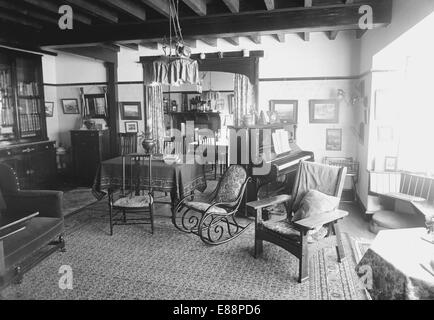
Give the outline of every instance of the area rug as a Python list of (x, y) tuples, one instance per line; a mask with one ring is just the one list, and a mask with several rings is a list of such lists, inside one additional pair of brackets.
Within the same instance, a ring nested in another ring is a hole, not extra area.
[(90, 205), (96, 203), (96, 198), (94, 197), (90, 188), (78, 188), (65, 192), (64, 191), (63, 200), (63, 212), (65, 216), (76, 213)]
[[(275, 300), (365, 299), (364, 293), (358, 286), (357, 276), (354, 271), (355, 262), (348, 236), (344, 236), (344, 248), (348, 258), (341, 264), (337, 263), (333, 238), (314, 249), (310, 257), (310, 279), (302, 284), (297, 283), (298, 269), (298, 260), (290, 254), (275, 245), (264, 243), (264, 255), (258, 259), (253, 258), (254, 229), (252, 228), (236, 239), (224, 245), (213, 247), (205, 246), (198, 237), (182, 233), (175, 229), (167, 217), (157, 217), (154, 235), (150, 234), (148, 226), (139, 225), (131, 226), (116, 226), (113, 237), (108, 234), (108, 217), (105, 203), (99, 203), (66, 219), (66, 241), (67, 253), (56, 252), (26, 274), (21, 284), (8, 286), (1, 294), (0, 299), (155, 299), (170, 300), (174, 299)], [(59, 288), (60, 268), (65, 265), (70, 266), (73, 274), (73, 290)]]

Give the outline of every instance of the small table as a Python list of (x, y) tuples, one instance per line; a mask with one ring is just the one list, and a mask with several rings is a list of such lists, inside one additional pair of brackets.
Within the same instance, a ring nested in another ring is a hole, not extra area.
[(366, 269), (372, 270), (372, 287), (367, 289), (372, 299), (379, 300), (403, 300), (434, 299), (434, 275), (428, 270), (430, 261), (434, 260), (434, 245), (421, 238), (428, 232), (423, 228), (415, 228), (411, 229), (392, 230), (380, 231), (376, 238), (355, 269), (361, 277), (367, 278)]
[(2, 277), (6, 272), (5, 257), (4, 253), (3, 240), (10, 236), (22, 231), (25, 230), (27, 222), (38, 215), (40, 214), (38, 212), (31, 214), (19, 219), (12, 217), (4, 216), (0, 216), (0, 277)]
[[(201, 165), (195, 164), (167, 164), (162, 160), (152, 160), (152, 186), (154, 191), (170, 192), (172, 205), (182, 198), (191, 194), (196, 190), (204, 191), (207, 187), (204, 169)], [(93, 189), (93, 193), (97, 199), (102, 199), (107, 193), (122, 188), (122, 157), (117, 157), (102, 162), (97, 172), (94, 182)], [(142, 186), (139, 187), (145, 189), (149, 186), (149, 178), (146, 178), (148, 165), (145, 163), (141, 171), (145, 177), (141, 181)]]

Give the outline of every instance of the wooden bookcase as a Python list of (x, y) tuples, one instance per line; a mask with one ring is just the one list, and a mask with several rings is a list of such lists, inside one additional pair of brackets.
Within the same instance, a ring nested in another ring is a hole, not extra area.
[(53, 185), (56, 171), (56, 159), (54, 142), (48, 142), (45, 113), (43, 80), (42, 71), (42, 61), (40, 55), (4, 48), (0, 48), (0, 162), (6, 162), (14, 168), (19, 178), (21, 188), (26, 189), (45, 188)]

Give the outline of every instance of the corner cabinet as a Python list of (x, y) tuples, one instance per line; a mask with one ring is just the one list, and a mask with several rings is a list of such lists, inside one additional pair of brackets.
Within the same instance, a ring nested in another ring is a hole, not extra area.
[(42, 73), (42, 59), (40, 55), (23, 52), (10, 49), (0, 48), (0, 162), (7, 163), (15, 169), (22, 189), (42, 189), (54, 187), (57, 168), (56, 168), (55, 142), (48, 141), (45, 114), (43, 78)]

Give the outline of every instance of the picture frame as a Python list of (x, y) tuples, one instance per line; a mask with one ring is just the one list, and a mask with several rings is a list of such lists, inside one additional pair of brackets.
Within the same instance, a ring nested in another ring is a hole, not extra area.
[(138, 122), (136, 121), (128, 121), (126, 122), (125, 123), (125, 132), (128, 133), (138, 133)]
[(53, 117), (54, 113), (54, 102), (45, 102), (45, 116), (48, 117)]
[(396, 172), (398, 168), (398, 158), (396, 157), (388, 156), (386, 157), (385, 158), (385, 164), (384, 168), (386, 172)]
[(281, 123), (286, 124), (297, 124), (298, 122), (298, 100), (270, 100), (270, 112), (274, 113), (275, 112), (276, 112)]
[(72, 98), (68, 98), (70, 99), (61, 99), (62, 105), (63, 110), (64, 114), (80, 114), (78, 103), (78, 99)]
[(142, 120), (141, 102), (120, 102), (120, 106), (121, 118), (123, 120)]
[(339, 104), (338, 100), (332, 99), (324, 99), (320, 100), (309, 100), (309, 113), (310, 123), (326, 124), (330, 124), (339, 123)]
[(342, 129), (327, 129), (326, 132), (326, 150), (329, 151), (342, 151)]
[(86, 106), (87, 111), (91, 118), (106, 118), (107, 114), (107, 101), (106, 96), (103, 92), (103, 94), (88, 94), (84, 95), (85, 106)]

